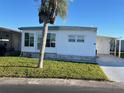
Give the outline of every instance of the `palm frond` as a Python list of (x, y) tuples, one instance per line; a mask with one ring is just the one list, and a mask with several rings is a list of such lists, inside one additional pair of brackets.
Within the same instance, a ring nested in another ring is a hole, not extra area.
[[(67, 15), (68, 5), (68, 1), (70, 0), (41, 0), (41, 4), (39, 10), (39, 18), (41, 22), (42, 23), (44, 19), (48, 18), (52, 24), (53, 23), (55, 22), (52, 20), (55, 20), (55, 16), (60, 16), (61, 19), (62, 17), (63, 21), (66, 17)], [(46, 3), (43, 3), (44, 2)]]
[(58, 2), (57, 10), (58, 16), (59, 16), (63, 19), (65, 19), (67, 15), (68, 5), (68, 1), (66, 0), (57, 0)]

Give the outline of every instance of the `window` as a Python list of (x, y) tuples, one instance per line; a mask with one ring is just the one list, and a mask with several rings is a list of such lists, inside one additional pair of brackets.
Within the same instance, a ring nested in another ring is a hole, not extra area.
[(40, 49), (41, 45), (40, 41), (41, 43), (41, 34), (38, 34), (37, 43), (37, 49)]
[(77, 38), (77, 42), (84, 42), (84, 36), (80, 35), (78, 35)]
[(68, 38), (69, 38), (68, 41), (71, 42), (75, 42), (76, 36), (74, 35), (69, 35)]
[(34, 34), (32, 33), (25, 33), (25, 46), (28, 47), (30, 46), (31, 47), (35, 46), (34, 45)]
[[(48, 33), (47, 36), (46, 47), (55, 47), (55, 39), (56, 35), (53, 33)], [(41, 45), (40, 40), (41, 42), (41, 36), (42, 35), (38, 34), (37, 44), (37, 48), (40, 49)]]
[(56, 34), (52, 33), (48, 33), (47, 38), (46, 47), (55, 47), (55, 43), (56, 39), (55, 41)]
[(69, 35), (68, 37), (68, 41), (71, 42), (84, 42), (84, 36), (82, 35)]

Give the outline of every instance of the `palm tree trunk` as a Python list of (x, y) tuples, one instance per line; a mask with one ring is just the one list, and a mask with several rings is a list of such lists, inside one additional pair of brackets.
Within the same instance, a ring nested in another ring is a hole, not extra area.
[(38, 66), (39, 68), (43, 68), (43, 63), (45, 50), (47, 37), (48, 29), (48, 23), (44, 22), (44, 25), (42, 33), (41, 43), (40, 54)]

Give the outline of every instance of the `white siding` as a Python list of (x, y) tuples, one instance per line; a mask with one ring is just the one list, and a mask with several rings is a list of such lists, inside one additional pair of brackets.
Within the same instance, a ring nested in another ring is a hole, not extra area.
[[(57, 53), (59, 54), (68, 55), (72, 55), (87, 56), (95, 56), (96, 45), (93, 44), (96, 43), (96, 33), (91, 31), (60, 31), (58, 32), (59, 34), (57, 36)], [(68, 35), (83, 35), (84, 37), (84, 42), (68, 42)]]
[(110, 54), (110, 38), (102, 37), (98, 36), (100, 37), (97, 37), (97, 53), (100, 54)]
[[(45, 51), (49, 53), (55, 53), (65, 55), (71, 55), (86, 56), (96, 56), (96, 31), (49, 31), (49, 33), (56, 33), (56, 47), (54, 48), (46, 48), (46, 50)], [(38, 31), (22, 31), (22, 51), (29, 52), (39, 52), (39, 50), (37, 48), (37, 34), (41, 34), (40, 30)], [(24, 34), (25, 32), (34, 33), (34, 47), (25, 47), (24, 44)], [(83, 35), (84, 37), (84, 42), (68, 42), (68, 35)]]

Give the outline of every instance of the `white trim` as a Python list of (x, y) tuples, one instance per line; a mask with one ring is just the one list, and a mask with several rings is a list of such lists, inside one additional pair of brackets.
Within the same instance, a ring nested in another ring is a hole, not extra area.
[(115, 38), (115, 47), (114, 52), (114, 56), (116, 56), (117, 51), (116, 47), (117, 49), (116, 45), (117, 47), (117, 40)]
[(112, 38), (115, 39), (119, 39), (119, 37), (118, 37), (106, 36), (97, 35), (97, 37), (109, 38), (112, 39)]
[(119, 40), (119, 59), (121, 56), (121, 40)]

